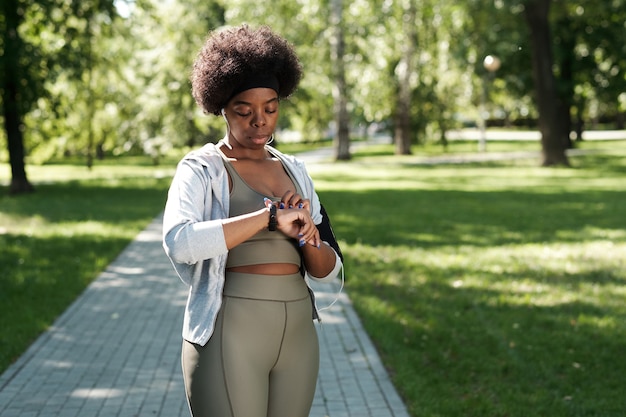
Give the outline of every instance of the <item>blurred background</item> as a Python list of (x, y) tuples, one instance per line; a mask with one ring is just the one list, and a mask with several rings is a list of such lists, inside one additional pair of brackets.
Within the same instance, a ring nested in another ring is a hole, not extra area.
[(0, 162), (11, 162), (12, 192), (29, 189), (23, 163), (40, 164), (61, 157), (83, 158), (88, 166), (108, 156), (146, 154), (156, 163), (170, 152), (218, 140), (225, 131), (220, 119), (203, 115), (192, 100), (188, 78), (191, 65), (208, 32), (227, 25), (268, 25), (293, 43), (302, 60), (306, 74), (299, 90), (283, 107), (277, 141), (333, 142), (336, 159), (350, 159), (350, 142), (381, 135), (394, 143), (396, 154), (409, 154), (413, 145), (470, 138), (484, 151), (488, 132), (517, 132), (519, 138), (541, 141), (544, 165), (567, 164), (566, 150), (585, 137), (585, 130), (623, 130), (626, 105), (626, 2), (586, 0), (571, 2), (544, 0), (354, 0), (277, 0), (272, 2), (184, 0), (3, 0), (0, 18), (2, 32), (0, 84), (3, 128), (0, 132)]

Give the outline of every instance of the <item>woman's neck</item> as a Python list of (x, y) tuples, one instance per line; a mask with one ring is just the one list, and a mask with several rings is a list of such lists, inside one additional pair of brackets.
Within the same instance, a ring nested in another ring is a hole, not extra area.
[(257, 149), (246, 148), (242, 146), (235, 140), (226, 137), (222, 140), (220, 149), (227, 157), (238, 160), (248, 159), (249, 160), (263, 160), (272, 159), (272, 155), (265, 149), (265, 147)]

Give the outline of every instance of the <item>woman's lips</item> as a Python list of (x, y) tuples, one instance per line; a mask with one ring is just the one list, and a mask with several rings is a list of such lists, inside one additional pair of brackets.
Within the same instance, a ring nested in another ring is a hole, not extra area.
[(254, 141), (265, 141), (269, 140), (270, 135), (255, 135), (250, 138)]

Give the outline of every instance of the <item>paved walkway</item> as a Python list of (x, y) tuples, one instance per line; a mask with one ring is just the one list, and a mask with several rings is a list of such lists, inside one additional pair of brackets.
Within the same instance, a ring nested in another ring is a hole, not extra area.
[[(185, 286), (178, 280), (161, 247), (161, 222), (157, 217), (87, 289), (45, 333), (0, 378), (0, 417), (176, 417), (189, 416), (185, 400), (179, 361), (180, 356), (182, 315), (186, 296)], [(408, 417), (408, 413), (392, 385), (371, 342), (354, 312), (347, 294), (342, 293), (337, 303), (330, 309), (322, 312), (323, 323), (318, 326), (321, 348), (321, 366), (316, 395), (310, 417)], [(335, 298), (338, 285), (316, 285), (320, 307), (328, 304)]]

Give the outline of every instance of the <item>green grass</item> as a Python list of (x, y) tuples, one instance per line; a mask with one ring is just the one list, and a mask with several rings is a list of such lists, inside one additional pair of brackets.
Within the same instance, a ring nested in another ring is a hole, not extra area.
[(274, 144), (278, 150), (284, 153), (289, 154), (297, 154), (297, 153), (309, 151), (314, 149), (333, 146), (332, 140), (323, 140), (310, 143), (302, 142), (279, 142)]
[(386, 157), (390, 149), (369, 149), (350, 163), (318, 168), (313, 173), (322, 198), (333, 218), (336, 233), (342, 241), (346, 260), (347, 291), (413, 416), (623, 416), (626, 412), (623, 384), (626, 364), (621, 358), (626, 347), (626, 149), (620, 142), (611, 153), (572, 158), (574, 168), (540, 169), (535, 160), (485, 164), (426, 166), (413, 165), (414, 157)]
[[(346, 255), (347, 292), (413, 417), (503, 416), (589, 416), (616, 417), (626, 414), (623, 385), (626, 363), (622, 359), (626, 342), (626, 142), (584, 143), (585, 149), (603, 148), (612, 150), (571, 158), (572, 168), (539, 168), (536, 159), (457, 165), (421, 166), (422, 156), (442, 154), (436, 147), (415, 148), (415, 156), (392, 156), (392, 146), (382, 146), (356, 152), (352, 162), (312, 165), (310, 169)], [(37, 193), (25, 197), (0, 197), (0, 285), (0, 370), (17, 357), (162, 208), (171, 171), (134, 163), (99, 167), (90, 173), (81, 167), (62, 165), (29, 168), (29, 177), (37, 183)], [(520, 150), (517, 144), (489, 144), (490, 151)], [(474, 151), (467, 145), (454, 143), (447, 152), (462, 153)]]
[[(411, 148), (414, 157), (438, 156), (472, 154), (478, 153), (478, 145), (476, 141), (464, 140), (448, 141), (448, 146), (444, 148), (439, 142), (429, 142), (419, 145), (415, 145)], [(539, 141), (521, 141), (499, 140), (489, 140), (486, 145), (486, 154), (514, 152), (538, 152), (542, 149)], [(573, 143), (576, 150), (604, 150), (613, 148), (622, 149), (626, 148), (626, 141), (616, 140), (595, 140), (591, 141), (581, 141)], [(371, 156), (393, 156), (394, 147), (390, 145), (381, 144), (383, 145), (369, 146), (366, 151), (356, 151), (353, 156), (356, 158)]]

